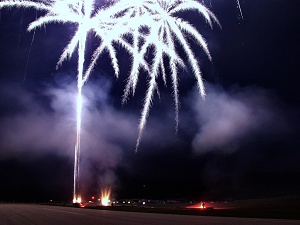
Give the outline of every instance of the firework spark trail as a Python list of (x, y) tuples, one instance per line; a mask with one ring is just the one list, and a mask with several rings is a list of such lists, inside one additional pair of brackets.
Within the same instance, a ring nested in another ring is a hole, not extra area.
[[(140, 61), (141, 56), (146, 58), (147, 49), (151, 47), (155, 47), (155, 56), (151, 65), (151, 71), (148, 73), (150, 78), (142, 111), (139, 126), (139, 133), (135, 151), (137, 151), (145, 127), (151, 104), (154, 92), (157, 88), (157, 83), (156, 79), (161, 68), (164, 83), (166, 81), (163, 60), (164, 56), (169, 57), (169, 63), (171, 71), (171, 77), (173, 86), (175, 106), (175, 116), (176, 124), (178, 124), (178, 112), (179, 108), (178, 89), (178, 77), (177, 64), (183, 65), (183, 61), (176, 51), (175, 43), (175, 39), (181, 44), (191, 66), (193, 72), (198, 84), (200, 94), (204, 99), (205, 93), (200, 67), (186, 37), (190, 35), (199, 46), (204, 49), (210, 60), (211, 58), (206, 42), (199, 32), (190, 24), (174, 15), (179, 13), (192, 10), (197, 12), (205, 18), (211, 27), (214, 20), (218, 25), (219, 22), (213, 13), (201, 3), (194, 0), (170, 0), (142, 1), (135, 5), (135, 2), (131, 4), (126, 0), (122, 8), (128, 12), (132, 13), (130, 17), (137, 24), (131, 29), (135, 31), (147, 26), (150, 34), (144, 35), (139, 32), (135, 32), (140, 37), (134, 37), (133, 48), (138, 49), (133, 56), (133, 66), (125, 90), (123, 98), (123, 102), (125, 102), (130, 92), (134, 94), (139, 75)], [(138, 38), (145, 39), (144, 43), (140, 48), (136, 43)], [(142, 18), (136, 18), (137, 16)]]
[[(31, 8), (46, 13), (29, 24), (28, 31), (52, 23), (74, 23), (78, 28), (62, 53), (57, 64), (57, 68), (66, 60), (71, 58), (77, 47), (78, 48), (77, 107), (77, 132), (75, 150), (74, 175), (74, 202), (80, 197), (78, 193), (79, 185), (79, 164), (81, 129), (82, 95), (82, 89), (84, 84), (88, 79), (100, 55), (106, 50), (109, 54), (117, 78), (119, 69), (115, 44), (119, 45), (127, 51), (132, 57), (132, 65), (125, 89), (122, 102), (125, 103), (130, 93), (134, 95), (141, 69), (145, 70), (149, 74), (149, 79), (139, 125), (139, 133), (136, 146), (137, 151), (145, 128), (155, 89), (158, 93), (157, 77), (161, 74), (166, 85), (166, 72), (164, 62), (166, 56), (169, 61), (175, 106), (175, 120), (178, 125), (179, 96), (178, 85), (178, 66), (185, 68), (185, 64), (177, 51), (175, 43), (179, 43), (184, 51), (197, 81), (200, 95), (204, 98), (205, 92), (199, 65), (189, 43), (190, 38), (202, 48), (211, 60), (206, 42), (199, 32), (188, 22), (176, 16), (179, 13), (187, 11), (195, 11), (202, 15), (211, 28), (213, 22), (219, 23), (216, 17), (204, 4), (194, 0), (142, 0), (138, 1), (126, 0), (111, 1), (107, 7), (96, 9), (94, 0), (43, 0), (39, 1), (21, 0), (8, 0), (0, 2), (0, 8), (18, 7)], [(100, 41), (99, 47), (94, 51), (91, 62), (84, 74), (85, 51), (87, 35), (92, 30)], [(147, 61), (148, 50), (154, 48), (154, 57), (152, 62)], [(132, 35), (132, 42), (128, 41), (127, 35)]]
[[(196, 77), (200, 94), (204, 99), (205, 93), (200, 67), (184, 33), (188, 33), (200, 47), (202, 47), (211, 60), (211, 57), (206, 42), (198, 31), (188, 22), (174, 16), (174, 14), (190, 10), (196, 11), (205, 18), (211, 27), (214, 20), (218, 25), (219, 22), (213, 13), (201, 3), (194, 0), (155, 0), (149, 1), (143, 0), (139, 1), (121, 0), (115, 3), (112, 7), (112, 17), (118, 18), (117, 14), (121, 14), (120, 18), (125, 21), (123, 25), (127, 24), (128, 30), (124, 34), (130, 32), (133, 37), (133, 43), (127, 43), (133, 49), (132, 56), (132, 65), (125, 89), (122, 102), (126, 102), (130, 92), (134, 95), (140, 72), (142, 67), (148, 71), (150, 77), (139, 124), (139, 133), (135, 151), (137, 151), (145, 127), (155, 89), (158, 90), (156, 79), (161, 68), (164, 83), (166, 83), (166, 77), (163, 62), (164, 56), (168, 56), (171, 69), (171, 75), (174, 93), (176, 129), (177, 131), (178, 121), (179, 102), (178, 95), (178, 77), (177, 64), (183, 65), (183, 61), (177, 53), (174, 42), (175, 37), (183, 47), (193, 71), (195, 77)], [(146, 57), (147, 49), (153, 46), (155, 49), (155, 56), (149, 70), (147, 65), (145, 66), (144, 57)], [(146, 27), (151, 34), (143, 34), (141, 30)], [(139, 46), (139, 40), (144, 40), (143, 46)], [(94, 55), (94, 63), (97, 59), (98, 55)], [(152, 37), (155, 33), (155, 38)]]
[(31, 42), (27, 58), (26, 63), (25, 69), (25, 73), (23, 79), (23, 81), (25, 81), (27, 76), (27, 72), (29, 61), (32, 48), (35, 36), (36, 29), (35, 31), (34, 29), (34, 31)]
[(239, 0), (237, 0), (237, 6), (238, 8), (242, 19), (244, 19), (241, 7)]

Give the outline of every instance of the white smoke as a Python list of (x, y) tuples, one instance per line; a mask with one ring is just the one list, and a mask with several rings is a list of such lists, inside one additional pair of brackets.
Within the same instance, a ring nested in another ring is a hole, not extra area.
[[(0, 155), (0, 160), (4, 160), (12, 158), (20, 160), (34, 160), (40, 156), (51, 153), (73, 159), (76, 134), (76, 101), (77, 91), (75, 82), (70, 83), (64, 82), (55, 86), (47, 86), (43, 91), (37, 92), (27, 90), (19, 86), (14, 85), (13, 87), (7, 85), (1, 89), (1, 100), (5, 96), (9, 101), (1, 101), (0, 103), (4, 109), (3, 114), (0, 119), (0, 144), (1, 148)], [(93, 186), (111, 186), (116, 183), (117, 177), (114, 172), (116, 168), (120, 163), (125, 150), (134, 152), (135, 141), (137, 136), (137, 126), (138, 116), (135, 117), (123, 111), (119, 111), (110, 104), (108, 95), (110, 88), (110, 83), (104, 79), (103, 80), (86, 84), (83, 89), (83, 102), (84, 106), (82, 114), (81, 162), (80, 175), (83, 182), (83, 186), (89, 186), (92, 182), (97, 184)], [(84, 187), (87, 191), (89, 187)], [(13, 109), (9, 112), (10, 107)]]
[(271, 135), (284, 128), (284, 119), (276, 102), (276, 96), (271, 92), (261, 88), (253, 87), (240, 88), (236, 86), (227, 91), (215, 86), (210, 85), (206, 85), (207, 89), (207, 97), (204, 101), (198, 97), (198, 93), (194, 93), (189, 102), (194, 102), (193, 108), (196, 113), (196, 119), (199, 127), (198, 131), (194, 137), (192, 144), (195, 153), (205, 153), (210, 151), (217, 150), (227, 153), (231, 153), (237, 150), (241, 144), (255, 139), (256, 135)]

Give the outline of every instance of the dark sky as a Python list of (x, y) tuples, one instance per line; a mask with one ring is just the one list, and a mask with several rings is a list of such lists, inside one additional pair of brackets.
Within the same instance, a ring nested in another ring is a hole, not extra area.
[[(206, 101), (202, 100), (198, 93), (195, 80), (189, 68), (179, 74), (180, 107), (178, 132), (176, 133), (175, 113), (170, 77), (166, 88), (160, 77), (160, 96), (155, 95), (147, 124), (138, 153), (134, 153), (138, 130), (138, 124), (146, 87), (146, 74), (140, 79), (135, 96), (129, 98), (128, 104), (122, 105), (121, 100), (130, 63), (130, 57), (120, 49), (118, 56), (121, 73), (119, 79), (115, 78), (107, 53), (101, 57), (91, 78), (84, 87), (84, 101), (81, 161), (81, 190), (86, 199), (93, 195), (99, 196), (101, 188), (111, 186), (114, 198), (150, 198), (155, 199), (178, 198), (203, 199), (234, 199), (300, 195), (300, 136), (299, 120), (300, 98), (299, 94), (300, 2), (295, 0), (240, 0), (243, 15), (242, 19), (235, 0), (205, 1), (219, 19), (222, 29), (215, 24), (212, 31), (198, 14), (188, 13), (181, 15), (194, 24), (207, 41), (212, 57), (212, 63), (198, 46), (191, 44), (202, 68), (207, 94)], [(0, 28), (0, 201), (47, 201), (51, 199), (72, 201), (73, 165), (76, 125), (75, 105), (76, 91), (76, 53), (57, 70), (55, 66), (62, 51), (72, 36), (75, 27), (71, 25), (51, 24), (34, 32), (26, 32), (27, 25), (39, 15), (31, 9), (1, 9)], [(98, 43), (93, 34), (89, 34), (86, 54), (87, 60)]]

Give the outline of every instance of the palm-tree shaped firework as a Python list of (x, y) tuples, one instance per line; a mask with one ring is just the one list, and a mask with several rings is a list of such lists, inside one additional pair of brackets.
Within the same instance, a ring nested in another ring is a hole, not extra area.
[[(205, 92), (201, 74), (201, 71), (195, 56), (189, 44), (187, 37), (189, 35), (202, 47), (211, 60), (211, 57), (206, 42), (200, 33), (188, 22), (176, 16), (178, 13), (190, 10), (196, 11), (203, 16), (211, 27), (213, 21), (219, 24), (215, 15), (205, 6), (195, 0), (151, 0), (153, 1), (142, 0), (137, 3), (129, 0), (125, 0), (118, 3), (122, 6), (116, 8), (125, 11), (123, 14), (128, 20), (130, 30), (133, 35), (133, 48), (135, 49), (133, 59), (132, 67), (127, 84), (124, 91), (123, 102), (126, 102), (131, 90), (134, 95), (139, 76), (142, 60), (146, 56), (147, 50), (151, 47), (155, 47), (155, 54), (151, 65), (146, 67), (146, 69), (151, 67), (151, 71), (148, 69), (150, 77), (139, 125), (139, 134), (136, 146), (137, 151), (146, 123), (154, 92), (157, 90), (157, 77), (160, 70), (162, 74), (164, 82), (166, 83), (166, 74), (163, 60), (164, 56), (168, 56), (173, 87), (175, 106), (176, 131), (178, 124), (178, 111), (179, 107), (178, 90), (178, 74), (177, 65), (185, 67), (183, 60), (176, 51), (175, 40), (179, 42), (187, 56), (197, 81), (200, 94), (204, 98)], [(147, 30), (146, 34), (142, 30)]]
[[(77, 98), (77, 132), (75, 150), (73, 203), (81, 200), (78, 192), (79, 186), (79, 161), (81, 126), (82, 94), (83, 85), (88, 79), (99, 57), (104, 50), (108, 51), (116, 77), (119, 73), (119, 67), (115, 48), (115, 44), (122, 46), (132, 57), (131, 69), (124, 92), (123, 103), (127, 100), (130, 93), (134, 94), (142, 67), (149, 75), (149, 80), (139, 125), (139, 135), (137, 140), (136, 149), (138, 148), (146, 123), (154, 93), (157, 89), (157, 78), (160, 73), (166, 84), (166, 71), (163, 58), (168, 58), (175, 101), (176, 120), (178, 124), (179, 99), (178, 94), (178, 66), (185, 68), (186, 66), (176, 47), (176, 43), (180, 44), (188, 58), (189, 63), (196, 78), (201, 97), (205, 97), (205, 92), (199, 65), (189, 43), (192, 38), (205, 52), (210, 60), (211, 58), (206, 42), (202, 36), (193, 25), (178, 16), (181, 12), (190, 11), (195, 11), (202, 15), (211, 27), (213, 22), (219, 23), (216, 17), (204, 4), (194, 0), (111, 0), (107, 6), (95, 9), (95, 0), (6, 0), (0, 2), (0, 9), (9, 7), (32, 8), (38, 11), (44, 12), (44, 14), (28, 25), (28, 31), (52, 23), (73, 23), (77, 25), (76, 31), (68, 44), (63, 51), (58, 62), (57, 66), (61, 65), (64, 61), (70, 58), (77, 48), (78, 53), (77, 84), (78, 91)], [(94, 52), (90, 64), (84, 73), (85, 49), (87, 36), (92, 30), (100, 40), (99, 46)], [(147, 61), (147, 51), (154, 48), (154, 57), (151, 62)], [(133, 38), (130, 42), (127, 38), (128, 34)]]

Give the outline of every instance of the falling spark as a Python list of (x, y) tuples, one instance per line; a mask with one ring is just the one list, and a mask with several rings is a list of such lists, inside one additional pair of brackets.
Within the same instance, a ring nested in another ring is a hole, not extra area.
[(244, 19), (241, 7), (239, 0), (237, 0), (237, 6), (238, 8), (242, 19)]
[[(76, 202), (81, 200), (79, 194), (79, 172), (81, 128), (82, 96), (82, 88), (87, 81), (101, 54), (106, 50), (109, 54), (116, 78), (118, 77), (119, 69), (115, 45), (122, 46), (132, 57), (131, 70), (125, 88), (122, 102), (125, 103), (130, 94), (134, 95), (141, 69), (148, 73), (149, 79), (138, 129), (139, 133), (136, 146), (137, 151), (145, 128), (154, 94), (158, 89), (157, 81), (160, 73), (166, 85), (166, 73), (164, 59), (168, 59), (175, 103), (175, 120), (178, 125), (179, 98), (178, 67), (185, 68), (186, 64), (176, 48), (176, 43), (180, 44), (187, 58), (197, 82), (200, 95), (204, 98), (205, 92), (200, 67), (189, 41), (192, 40), (204, 50), (210, 60), (211, 58), (206, 41), (192, 24), (178, 16), (182, 12), (193, 11), (203, 16), (207, 23), (212, 27), (213, 22), (219, 23), (218, 19), (204, 4), (194, 0), (142, 0), (138, 1), (128, 0), (120, 0), (110, 1), (108, 6), (95, 9), (95, 0), (43, 0), (39, 1), (27, 0), (8, 0), (0, 2), (0, 9), (7, 7), (31, 8), (45, 13), (28, 25), (29, 32), (50, 23), (74, 23), (77, 28), (72, 38), (63, 51), (57, 63), (57, 68), (66, 60), (71, 58), (76, 49), (78, 53), (77, 84), (77, 130), (74, 163), (74, 183), (73, 198)], [(100, 43), (98, 47), (94, 52), (89, 66), (84, 70), (86, 39), (89, 32), (94, 32), (99, 39)], [(154, 57), (151, 62), (147, 61), (147, 53), (154, 48)], [(132, 37), (132, 43), (125, 38), (129, 33)]]
[(24, 82), (26, 79), (28, 66), (29, 62), (30, 56), (32, 49), (33, 44), (35, 36), (35, 32), (36, 30), (34, 29), (33, 35), (30, 46), (26, 62), (25, 73), (23, 79)]
[[(129, 0), (119, 1), (120, 9), (125, 10), (124, 17), (128, 18), (128, 23), (133, 25), (129, 25), (133, 38), (133, 47), (135, 50), (133, 57), (132, 69), (126, 86), (123, 98), (124, 103), (131, 91), (134, 94), (141, 66), (144, 65), (142, 60), (145, 57), (149, 48), (154, 47), (155, 51), (154, 58), (150, 66), (148, 86), (139, 124), (139, 133), (135, 151), (137, 151), (145, 128), (154, 93), (158, 89), (157, 82), (157, 78), (161, 70), (163, 79), (166, 84), (166, 75), (163, 61), (164, 57), (169, 58), (169, 64), (171, 72), (171, 78), (173, 87), (175, 106), (175, 116), (176, 124), (178, 124), (179, 97), (178, 84), (178, 66), (185, 68), (183, 60), (176, 51), (175, 40), (179, 42), (188, 58), (188, 61), (192, 68), (193, 73), (196, 78), (200, 95), (204, 98), (205, 92), (200, 68), (195, 55), (192, 50), (188, 39), (193, 39), (206, 53), (209, 59), (211, 59), (207, 44), (202, 36), (192, 24), (176, 16), (178, 13), (188, 11), (195, 11), (204, 17), (207, 23), (212, 27), (212, 21), (219, 23), (215, 15), (203, 4), (195, 0), (172, 0), (140, 1), (137, 3)], [(144, 34), (139, 31), (146, 27), (150, 34)], [(139, 40), (144, 40), (142, 46), (138, 45)]]
[[(144, 131), (155, 91), (158, 91), (157, 80), (160, 70), (162, 74), (164, 82), (166, 83), (166, 75), (163, 57), (168, 57), (174, 94), (175, 108), (176, 131), (178, 124), (179, 99), (178, 82), (178, 66), (185, 68), (185, 63), (176, 50), (175, 41), (178, 40), (188, 58), (188, 61), (192, 68), (193, 73), (197, 81), (200, 95), (204, 98), (205, 92), (200, 67), (189, 43), (189, 39), (193, 39), (204, 50), (211, 61), (211, 58), (206, 41), (193, 25), (175, 15), (179, 13), (187, 11), (195, 11), (204, 17), (207, 23), (212, 27), (213, 21), (220, 25), (216, 17), (204, 4), (194, 0), (154, 0), (150, 1), (142, 0), (138, 1), (126, 0), (115, 1), (110, 8), (104, 11), (109, 12), (109, 21), (113, 26), (103, 32), (99, 27), (103, 27), (104, 22), (102, 21), (100, 16), (95, 16), (95, 19), (101, 21), (96, 27), (95, 31), (97, 35), (101, 36), (102, 42), (98, 49), (94, 53), (92, 62), (83, 81), (86, 81), (99, 56), (103, 52), (104, 48), (108, 49), (115, 71), (117, 77), (119, 68), (115, 65), (117, 61), (112, 44), (114, 42), (125, 48), (132, 56), (132, 65), (128, 80), (125, 88), (122, 102), (125, 103), (130, 93), (134, 95), (138, 80), (138, 76), (142, 67), (149, 75), (148, 86), (145, 97), (139, 125), (139, 133), (136, 146), (137, 151)], [(147, 52), (152, 46), (155, 50), (155, 55), (152, 63), (146, 62)], [(130, 43), (124, 38), (129, 32), (133, 38), (133, 43)], [(143, 30), (149, 31), (146, 35)], [(103, 34), (107, 32), (109, 35)]]

